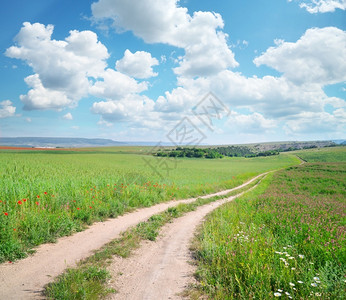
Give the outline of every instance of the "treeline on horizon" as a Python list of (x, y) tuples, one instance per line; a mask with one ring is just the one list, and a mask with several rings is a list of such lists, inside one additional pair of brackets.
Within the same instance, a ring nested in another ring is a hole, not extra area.
[[(277, 155), (281, 152), (295, 151), (297, 150), (319, 148), (317, 145), (310, 145), (306, 146), (292, 146), (287, 148), (281, 149), (282, 148), (254, 152), (250, 147), (246, 146), (222, 146), (214, 148), (180, 147), (180, 146), (173, 149), (163, 149), (153, 154), (159, 157), (177, 157), (198, 158), (202, 158), (213, 159), (226, 157), (244, 157), (248, 158), (255, 157), (261, 157)], [(329, 144), (322, 147), (333, 147), (338, 146), (335, 144)]]
[(158, 151), (154, 155), (161, 157), (176, 157), (199, 158), (205, 158), (210, 159), (223, 158), (224, 156), (233, 157), (252, 157), (265, 156), (278, 155), (280, 151), (276, 150), (270, 150), (257, 153), (253, 152), (248, 147), (244, 146), (226, 146), (228, 147), (206, 148), (198, 148), (178, 147), (174, 149), (166, 149)]

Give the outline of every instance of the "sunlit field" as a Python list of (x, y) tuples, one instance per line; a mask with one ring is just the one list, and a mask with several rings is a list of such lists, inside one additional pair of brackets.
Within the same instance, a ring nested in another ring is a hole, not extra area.
[[(119, 215), (138, 207), (148, 206), (164, 201), (200, 195), (236, 186), (253, 176), (266, 171), (297, 164), (298, 158), (288, 155), (281, 155), (273, 157), (245, 159), (241, 158), (212, 160), (200, 159), (178, 159), (164, 164), (155, 157), (148, 155), (124, 154), (118, 151), (113, 153), (114, 147), (111, 151), (99, 149), (81, 152), (63, 151), (0, 151), (0, 261), (13, 260), (23, 257), (33, 247), (42, 243), (54, 241), (58, 237), (82, 230), (87, 224)], [(144, 150), (131, 147), (133, 152)]]
[(325, 148), (314, 149), (308, 150), (298, 151), (292, 152), (297, 155), (303, 159), (309, 162), (346, 162), (346, 151), (345, 147), (329, 147)]
[(196, 255), (199, 264), (198, 275), (202, 291), (215, 299), (251, 298), (264, 299), (279, 297), (298, 299), (316, 298), (329, 299), (341, 299), (345, 296), (346, 250), (345, 244), (346, 190), (346, 163), (326, 162), (346, 155), (345, 150), (323, 151), (306, 152), (300, 156), (309, 161), (319, 159), (324, 162), (308, 163), (283, 170), (264, 180), (260, 187), (232, 203), (228, 204), (212, 213), (201, 229), (196, 244)]

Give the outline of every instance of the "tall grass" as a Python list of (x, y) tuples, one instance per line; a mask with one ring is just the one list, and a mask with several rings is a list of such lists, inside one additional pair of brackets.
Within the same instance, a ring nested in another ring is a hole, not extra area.
[(195, 252), (199, 265), (197, 275), (204, 293), (208, 294), (214, 299), (267, 299), (278, 297), (293, 299), (319, 298), (328, 299), (343, 299), (345, 295), (345, 229), (346, 163), (313, 163), (291, 168), (276, 173), (270, 180), (269, 176), (261, 186), (252, 192), (212, 213), (201, 229), (195, 247)]
[[(58, 237), (82, 230), (87, 224), (110, 217), (114, 217), (138, 207), (148, 206), (167, 200), (204, 194), (238, 185), (250, 177), (266, 170), (294, 164), (296, 160), (292, 157), (283, 155), (272, 160), (264, 158), (248, 160), (242, 159), (213, 161), (201, 160), (180, 160), (176, 168), (164, 177), (157, 176), (143, 161), (144, 156), (131, 154), (87, 153), (52, 152), (42, 153), (36, 151), (24, 153), (10, 152), (0, 152), (0, 262), (14, 260), (25, 256), (31, 248), (42, 243), (54, 241)], [(155, 158), (148, 156), (144, 157), (155, 163)]]

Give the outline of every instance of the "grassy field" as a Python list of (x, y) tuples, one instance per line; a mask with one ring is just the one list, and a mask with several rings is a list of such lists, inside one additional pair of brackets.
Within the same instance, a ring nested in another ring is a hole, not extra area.
[[(177, 163), (168, 161), (170, 172), (164, 170), (167, 166), (156, 158), (149, 155), (127, 154), (130, 149), (108, 149), (97, 149), (93, 152), (87, 151), (80, 152), (72, 151), (19, 151), (7, 150), (0, 151), (0, 262), (14, 260), (25, 256), (33, 247), (42, 243), (54, 241), (58, 237), (82, 230), (86, 224), (118, 215), (138, 207), (149, 206), (159, 202), (204, 194), (236, 186), (253, 176), (262, 172), (287, 166), (297, 164), (297, 158), (289, 155), (282, 155), (273, 157), (248, 159), (242, 158), (214, 160), (186, 159), (178, 159)], [(132, 147), (131, 152), (144, 151), (144, 148), (136, 149)]]
[(306, 160), (321, 161), (288, 168), (271, 175), (256, 189), (233, 202), (218, 209), (210, 215), (202, 227), (194, 245), (198, 266), (197, 275), (202, 293), (206, 293), (213, 299), (269, 299), (277, 297), (292, 299), (320, 298), (325, 299), (345, 299), (346, 251), (345, 243), (346, 189), (346, 162), (329, 162), (345, 157), (345, 150), (334, 149), (313, 152), (303, 151), (300, 156)]
[(315, 149), (297, 151), (291, 152), (298, 156), (306, 161), (311, 162), (346, 162), (346, 147), (344, 146), (342, 147), (331, 147)]

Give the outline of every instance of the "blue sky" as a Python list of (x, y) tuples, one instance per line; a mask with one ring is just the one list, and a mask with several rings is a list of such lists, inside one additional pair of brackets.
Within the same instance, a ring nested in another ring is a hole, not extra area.
[[(345, 138), (346, 118), (346, 0), (248, 0), (244, 1), (168, 0), (100, 0), (96, 1), (38, 0), (34, 1), (6, 0), (0, 13), (2, 33), (0, 37), (1, 52), (0, 59), (0, 136), (36, 136), (108, 138), (121, 141), (170, 141), (169, 133), (178, 127), (181, 120), (188, 119), (193, 126), (189, 130), (198, 129), (205, 137), (202, 143), (219, 144), (290, 140), (305, 140)], [(224, 111), (220, 115), (204, 109), (216, 102)], [(202, 117), (209, 117), (210, 125)], [(197, 113), (204, 110), (204, 116)], [(214, 93), (205, 99), (209, 92)]]

